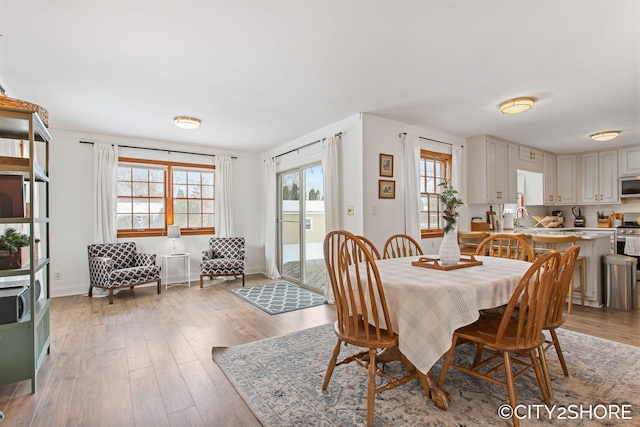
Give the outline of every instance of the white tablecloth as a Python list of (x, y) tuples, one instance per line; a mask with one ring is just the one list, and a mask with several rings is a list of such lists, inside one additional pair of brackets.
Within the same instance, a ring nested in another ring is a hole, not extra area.
[(399, 349), (422, 373), (427, 373), (443, 354), (450, 348), (453, 334), (456, 329), (474, 322), (479, 318), (479, 310), (497, 307), (507, 303), (519, 281), (531, 264), (527, 262), (500, 258), (478, 256), (476, 259), (483, 261), (483, 265), (447, 271), (442, 271), (410, 265), (420, 257), (397, 258), (376, 261), (385, 293), (394, 331), (399, 335)]

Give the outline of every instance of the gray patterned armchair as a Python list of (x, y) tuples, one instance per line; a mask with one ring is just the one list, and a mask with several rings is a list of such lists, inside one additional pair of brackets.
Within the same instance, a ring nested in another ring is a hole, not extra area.
[(208, 276), (211, 278), (214, 276), (242, 276), (242, 286), (246, 285), (244, 272), (245, 262), (245, 239), (240, 237), (235, 238), (211, 238), (209, 244), (210, 248), (203, 252), (200, 277), (200, 288), (203, 288), (203, 277)]
[(161, 284), (160, 267), (156, 265), (156, 255), (137, 253), (135, 242), (125, 242), (123, 243), (101, 244), (88, 245), (88, 250), (90, 281), (89, 296), (93, 294), (93, 287), (109, 289), (109, 304), (113, 304), (113, 292), (114, 288), (128, 287), (133, 288), (133, 286), (157, 281), (157, 293), (161, 294)]

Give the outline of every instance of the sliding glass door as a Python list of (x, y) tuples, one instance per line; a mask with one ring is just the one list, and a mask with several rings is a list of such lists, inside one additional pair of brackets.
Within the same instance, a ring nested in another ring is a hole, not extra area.
[(326, 284), (326, 270), (323, 254), (323, 242), (325, 234), (325, 218), (322, 168), (320, 164), (315, 164), (280, 173), (278, 177), (279, 193), (278, 226), (279, 248), (279, 269), (285, 279), (322, 292)]

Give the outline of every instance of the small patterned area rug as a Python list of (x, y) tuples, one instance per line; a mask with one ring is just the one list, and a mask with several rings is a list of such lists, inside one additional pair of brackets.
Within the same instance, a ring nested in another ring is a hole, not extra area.
[(250, 287), (243, 287), (230, 290), (235, 294), (253, 305), (270, 314), (278, 314), (316, 306), (324, 304), (324, 296), (304, 289), (294, 284), (284, 281), (279, 283)]
[[(327, 390), (322, 392), (321, 387), (329, 359), (336, 341), (332, 325), (325, 325), (284, 336), (228, 348), (213, 348), (213, 358), (264, 427), (305, 426), (366, 426), (367, 371), (355, 363), (336, 367)], [(550, 416), (545, 407), (533, 372), (515, 381), (518, 404), (525, 405), (520, 412), (531, 410), (532, 416), (521, 419), (521, 426), (640, 426), (640, 348), (625, 345), (565, 330), (559, 330), (558, 334), (570, 372), (569, 378), (564, 376), (554, 351), (547, 352), (553, 381), (554, 397)], [(439, 426), (444, 427), (512, 425), (511, 420), (502, 420), (498, 414), (499, 407), (509, 402), (506, 388), (474, 378), (453, 368), (448, 373), (444, 388), (452, 394), (449, 411), (442, 411), (427, 399), (419, 381), (415, 379), (402, 386), (376, 394), (373, 426)], [(453, 359), (473, 361), (474, 350), (470, 345), (461, 345)], [(612, 404), (612, 412), (622, 404), (627, 405), (624, 415), (628, 419), (618, 419), (604, 408)], [(384, 368), (394, 374), (401, 368), (394, 361)], [(350, 352), (356, 353), (360, 349), (350, 346), (341, 349), (341, 356)], [(438, 379), (443, 358), (434, 366), (434, 373)]]

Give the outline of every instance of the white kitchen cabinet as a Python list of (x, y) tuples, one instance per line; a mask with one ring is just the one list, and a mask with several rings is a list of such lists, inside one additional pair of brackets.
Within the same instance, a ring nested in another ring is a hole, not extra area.
[(516, 203), (516, 170), (517, 146), (510, 142), (486, 135), (483, 135), (467, 139), (468, 173), (468, 187), (467, 202), (471, 204), (478, 203)]
[(556, 155), (557, 171), (557, 204), (574, 204), (578, 203), (577, 178), (577, 155)]
[(640, 175), (640, 146), (632, 146), (630, 147), (625, 147), (620, 149), (619, 164), (619, 168), (620, 176), (636, 176)]
[(557, 198), (557, 177), (556, 179), (557, 172), (556, 155), (545, 152), (543, 154), (543, 190), (544, 204), (549, 204), (553, 205), (558, 203)]
[(619, 203), (618, 178), (618, 158), (616, 149), (597, 152), (585, 153), (580, 155), (580, 203), (589, 204), (600, 204)]
[[(602, 307), (602, 301), (603, 277), (601, 256), (610, 254), (610, 238), (606, 235), (600, 235), (596, 238), (590, 239), (581, 239), (576, 243), (581, 247), (579, 255), (585, 257), (585, 305), (595, 307)], [(579, 275), (577, 269), (574, 274), (574, 287), (578, 287), (579, 283)], [(579, 292), (576, 292), (573, 297), (573, 304), (580, 304)]]
[(543, 151), (527, 146), (521, 145), (519, 147), (519, 152), (518, 156), (519, 160), (539, 164), (543, 163)]

